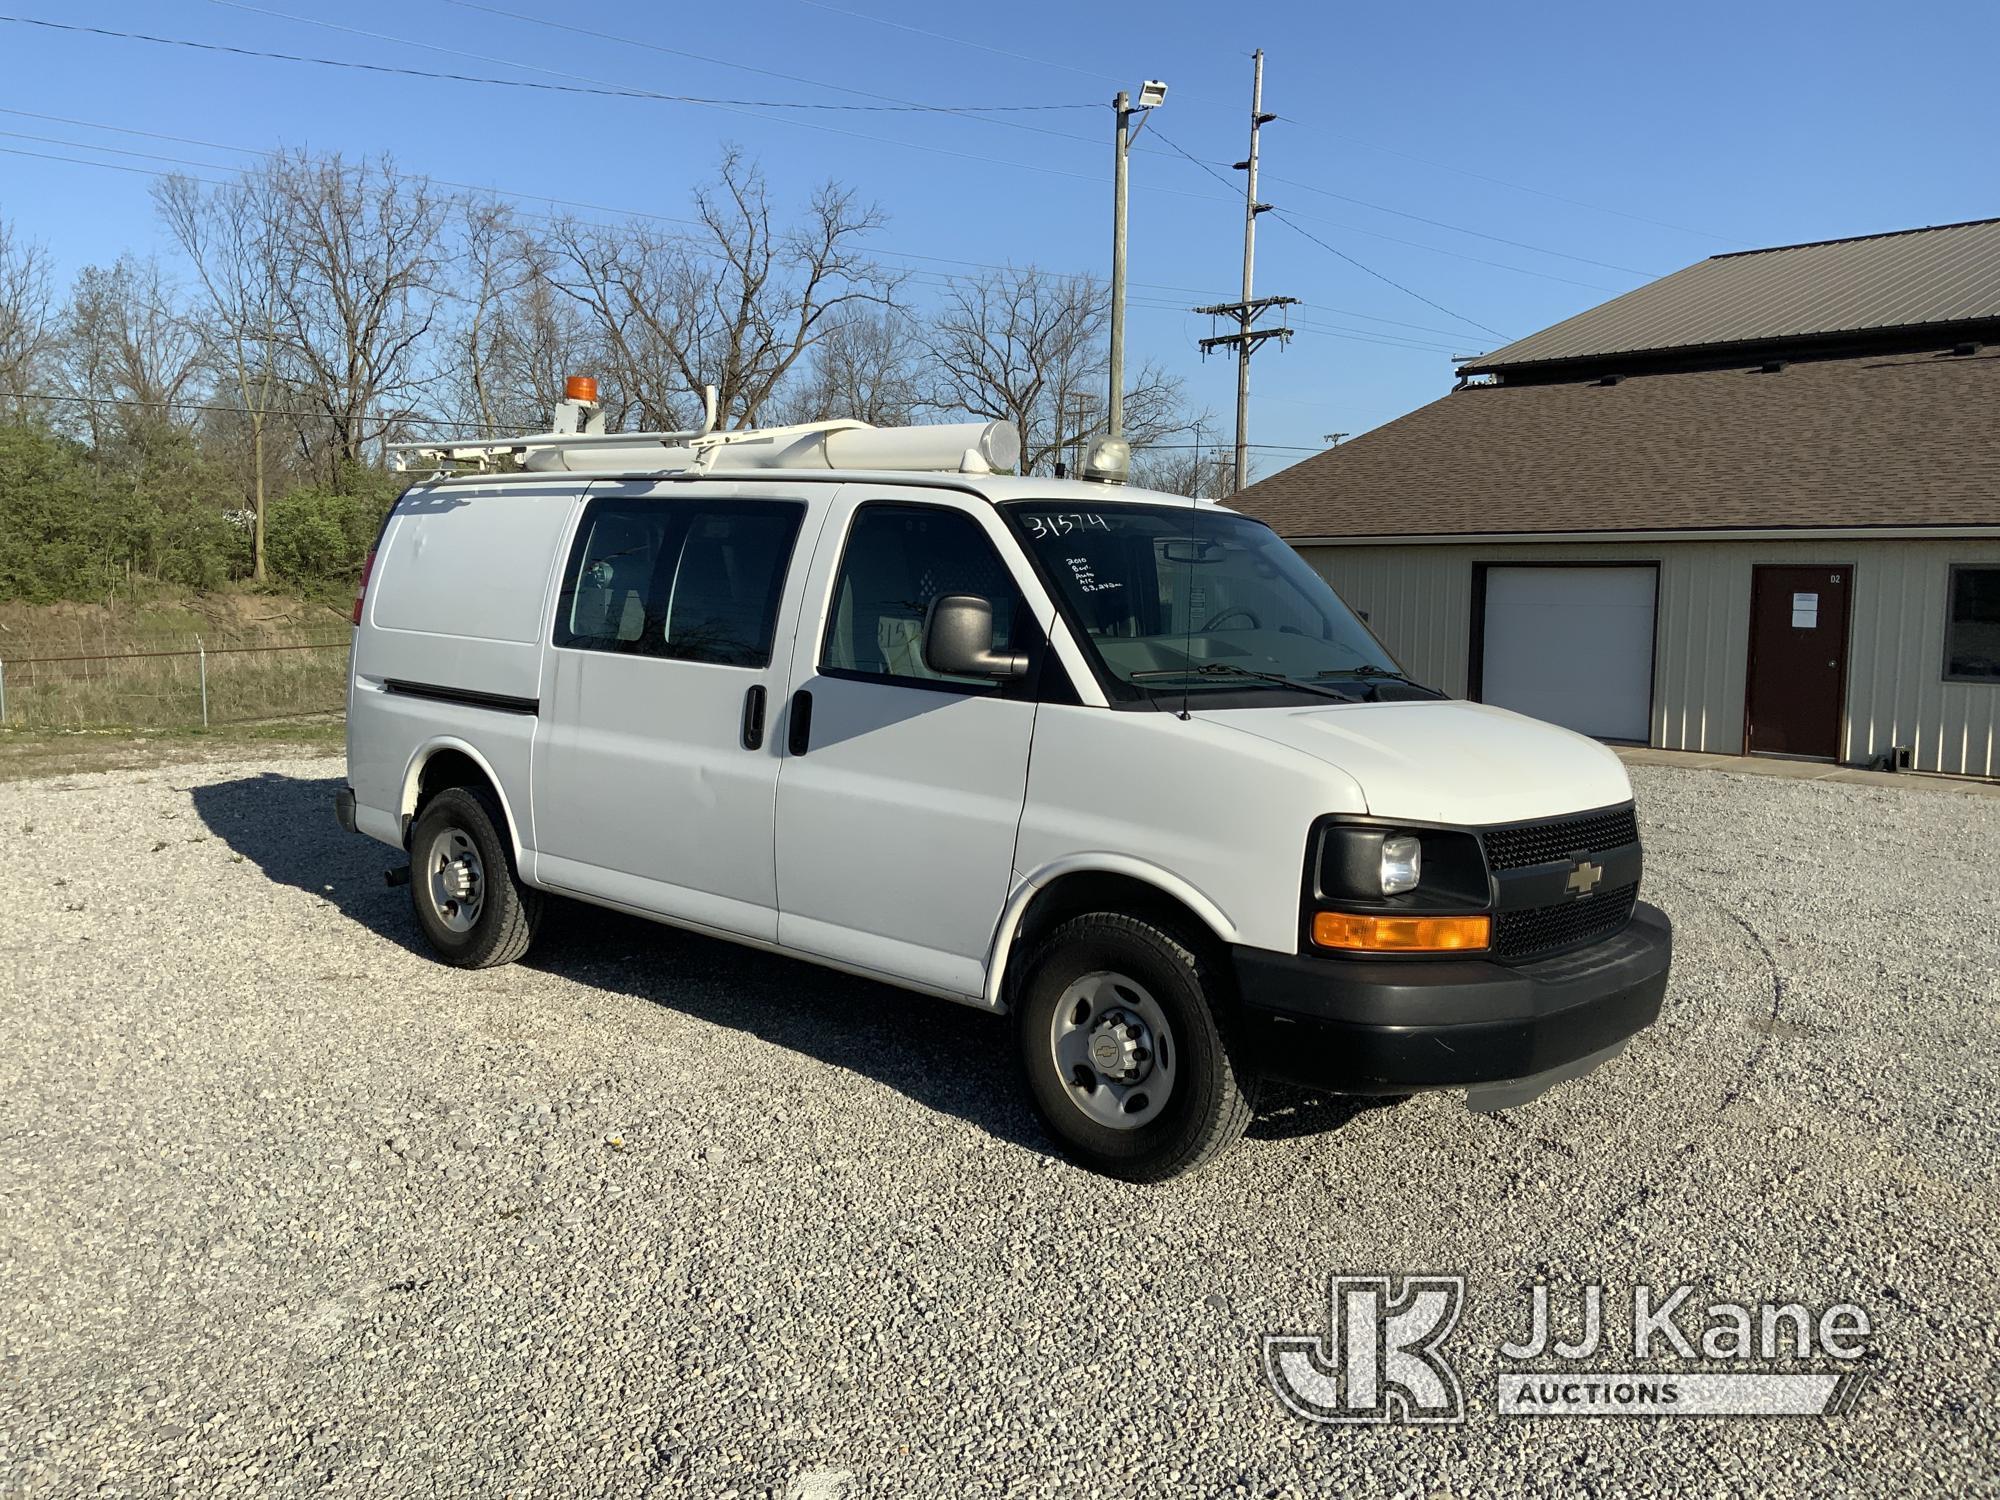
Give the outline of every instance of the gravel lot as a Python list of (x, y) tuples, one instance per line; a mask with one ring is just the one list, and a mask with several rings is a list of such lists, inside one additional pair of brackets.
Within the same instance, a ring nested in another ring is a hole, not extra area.
[[(0, 1075), (0, 1495), (281, 1493), (775, 1496), (1814, 1493), (1996, 1494), (1996, 1283), (2000, 801), (1653, 768), (1634, 771), (1651, 855), (1647, 892), (1679, 925), (1668, 1016), (1609, 1069), (1509, 1115), (1478, 1118), (1443, 1096), (1366, 1109), (1294, 1094), (1268, 1100), (1248, 1142), (1210, 1174), (1147, 1190), (1089, 1177), (1050, 1155), (1011, 1082), (1004, 1021), (619, 917), (559, 905), (522, 966), (466, 975), (424, 958), (387, 852), (332, 823), (338, 759), (180, 767), (0, 785), (0, 945), (6, 996)], [(1824, 1421), (1505, 1419), (1493, 1415), (1494, 1346), (1525, 1329), (1526, 1287), (1542, 1278), (1568, 1307), (1583, 1282), (1697, 1283), (1697, 1299), (1859, 1301), (1876, 1316), (1868, 1391), (1850, 1415)], [(1472, 1409), (1463, 1428), (1323, 1428), (1287, 1416), (1259, 1372), (1259, 1334), (1323, 1329), (1328, 1272), (1461, 1270), (1473, 1279), (1456, 1346)]]

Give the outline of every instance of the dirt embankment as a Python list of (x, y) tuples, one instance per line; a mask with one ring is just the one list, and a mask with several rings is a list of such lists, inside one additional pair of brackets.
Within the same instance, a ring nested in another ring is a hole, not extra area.
[(0, 600), (0, 659), (84, 653), (115, 653), (185, 646), (197, 635), (210, 645), (284, 644), (333, 638), (349, 626), (347, 611), (335, 602), (274, 593), (220, 592), (204, 594), (165, 594), (140, 602), (122, 599), (109, 603), (58, 602), (44, 605)]

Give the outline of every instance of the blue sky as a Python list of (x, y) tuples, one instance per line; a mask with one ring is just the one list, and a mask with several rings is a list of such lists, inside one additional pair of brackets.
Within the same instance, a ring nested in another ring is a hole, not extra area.
[[(551, 83), (604, 84), (731, 99), (850, 104), (1102, 106), (1116, 88), (1159, 76), (1171, 90), (1133, 158), (1131, 351), (1179, 370), (1226, 435), (1233, 411), (1233, 367), (1194, 348), (1210, 327), (1187, 306), (1235, 298), (1240, 270), (1240, 180), (1253, 46), (1267, 51), (1263, 197), (1366, 271), (1267, 216), (1260, 222), (1257, 290), (1301, 297), (1298, 337), (1254, 361), (1252, 428), (1261, 473), (1292, 463), (1330, 431), (1362, 432), (1445, 392), (1453, 355), (1485, 350), (1714, 252), (1952, 221), (2000, 213), (2000, 154), (1976, 63), (2000, 46), (2000, 7), (1984, 4), (1387, 5), (1012, 4), (1001, 8), (886, 0), (754, 0), (721, 10), (739, 30), (672, 19), (702, 10), (609, 0), (570, 13), (520, 0), (351, 0), (339, 5), (301, 0), (0, 0), (6, 14), (251, 48)], [(73, 164), (78, 160), (173, 171), (133, 151), (181, 159), (211, 177), (278, 145), (395, 155), (403, 167), (520, 196), (579, 199), (614, 221), (623, 209), (680, 215), (727, 140), (756, 155), (785, 203), (836, 177), (890, 213), (878, 247), (931, 278), (1005, 261), (1106, 273), (1109, 253), (1109, 111), (1044, 108), (975, 119), (918, 112), (714, 107), (389, 77), (2, 23), (0, 214), (51, 250), (64, 274), (132, 248), (166, 252), (143, 173)], [(1168, 149), (1166, 140), (1217, 167), (1225, 185)]]

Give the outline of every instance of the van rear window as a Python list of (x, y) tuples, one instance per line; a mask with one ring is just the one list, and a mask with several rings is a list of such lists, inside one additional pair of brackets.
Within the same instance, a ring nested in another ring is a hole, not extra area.
[(796, 502), (654, 500), (602, 497), (589, 503), (578, 527), (556, 608), (555, 646), (761, 669), (770, 663), (777, 614), (804, 507)]

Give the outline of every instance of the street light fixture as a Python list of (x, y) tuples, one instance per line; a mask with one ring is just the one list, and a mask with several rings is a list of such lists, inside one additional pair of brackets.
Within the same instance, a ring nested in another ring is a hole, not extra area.
[(1142, 129), (1147, 112), (1163, 103), (1168, 86), (1160, 80), (1143, 81), (1136, 107), (1127, 91), (1120, 90), (1113, 100), (1116, 122), (1114, 141), (1114, 233), (1112, 267), (1107, 435), (1122, 437), (1123, 409), (1122, 383), (1126, 281), (1128, 194), (1127, 178), (1129, 145)]

